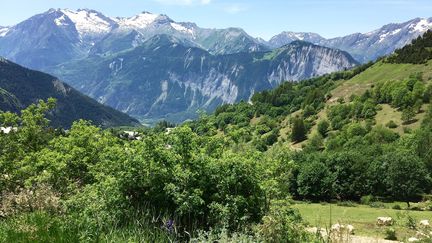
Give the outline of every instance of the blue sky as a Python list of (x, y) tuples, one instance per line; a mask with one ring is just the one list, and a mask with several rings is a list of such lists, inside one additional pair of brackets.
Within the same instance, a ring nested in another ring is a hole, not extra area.
[(109, 16), (131, 16), (145, 10), (150, 12), (166, 14), (176, 21), (183, 21), (194, 22), (203, 27), (219, 28), (232, 27), (242, 27), (250, 34), (256, 37), (262, 37), (266, 39), (285, 30), (291, 31), (314, 32), (318, 33), (325, 37), (334, 37), (359, 32), (368, 32), (388, 23), (403, 22), (416, 17), (432, 17), (432, 0), (14, 0), (12, 1), (2, 1), (0, 8), (0, 25), (13, 25), (35, 14), (43, 12), (51, 8), (68, 8), (72, 9), (85, 8), (95, 9)]

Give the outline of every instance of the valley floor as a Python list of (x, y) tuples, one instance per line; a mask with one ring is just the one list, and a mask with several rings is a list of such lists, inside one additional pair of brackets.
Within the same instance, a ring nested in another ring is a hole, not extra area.
[[(386, 237), (386, 231), (391, 228), (395, 229), (397, 238), (400, 240), (407, 239), (416, 235), (417, 229), (410, 229), (408, 226), (410, 219), (414, 219), (418, 226), (419, 220), (432, 220), (432, 211), (396, 210), (391, 208), (397, 204), (403, 207), (407, 205), (403, 203), (380, 203), (380, 207), (386, 208), (376, 208), (366, 205), (353, 204), (349, 206), (340, 206), (336, 204), (324, 203), (309, 203), (299, 202), (294, 205), (294, 208), (297, 208), (304, 219), (310, 227), (320, 227), (328, 230), (332, 225), (336, 223), (353, 225), (355, 229), (355, 235), (351, 237), (350, 242), (371, 242), (363, 240), (371, 239), (381, 240)], [(393, 226), (377, 226), (376, 221), (377, 217), (390, 217), (396, 221)]]

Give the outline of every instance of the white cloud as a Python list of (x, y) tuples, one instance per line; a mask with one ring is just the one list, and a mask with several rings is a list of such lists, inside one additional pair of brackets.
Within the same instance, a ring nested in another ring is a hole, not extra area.
[(180, 5), (184, 6), (197, 5), (206, 5), (210, 4), (212, 0), (153, 0), (162, 4), (169, 5)]
[(247, 10), (248, 9), (244, 6), (239, 4), (233, 4), (226, 6), (224, 9), (224, 11), (230, 14), (236, 14)]

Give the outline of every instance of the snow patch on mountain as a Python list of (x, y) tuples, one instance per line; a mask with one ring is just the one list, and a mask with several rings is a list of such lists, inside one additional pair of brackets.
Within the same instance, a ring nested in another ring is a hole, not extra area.
[(419, 32), (424, 32), (431, 28), (432, 28), (432, 23), (427, 20), (429, 19), (419, 19), (421, 20), (417, 22), (419, 23), (415, 23), (411, 25), (410, 24), (410, 28), (414, 31)]
[(403, 23), (394, 23), (386, 25), (378, 29), (365, 33), (356, 33), (345, 36), (328, 39), (323, 38), (316, 34), (312, 33), (283, 32), (271, 38), (268, 43), (271, 47), (276, 48), (290, 43), (296, 40), (303, 40), (315, 44), (332, 48), (337, 48), (349, 52), (354, 58), (362, 63), (364, 63), (392, 53), (396, 49), (404, 46), (428, 30), (432, 28), (432, 18), (427, 19), (423, 18), (416, 18)]
[(193, 30), (185, 27), (177, 23), (173, 22), (174, 23), (170, 23), (171, 27), (172, 27), (176, 30), (180, 32), (181, 32), (193, 35), (194, 34)]
[(394, 35), (398, 34), (402, 29), (400, 28), (398, 29), (397, 29), (391, 32), (387, 32), (380, 35), (379, 43), (380, 43), (386, 40), (386, 38), (387, 38)]
[[(74, 23), (77, 30), (80, 35), (97, 34), (106, 34), (110, 32), (112, 28), (112, 23), (108, 22), (101, 14), (95, 11), (85, 10), (79, 10), (75, 11), (67, 9), (63, 9), (65, 10), (60, 10)], [(56, 25), (58, 20), (62, 19), (56, 19)], [(63, 16), (59, 18), (65, 18)]]
[(269, 40), (268, 44), (274, 48), (277, 48), (290, 43), (298, 40), (305, 41), (313, 43), (316, 43), (322, 40), (324, 38), (319, 35), (315, 33), (301, 32), (293, 32), (285, 31), (273, 37)]
[(121, 28), (127, 28), (125, 29), (136, 28), (141, 29), (145, 28), (154, 22), (159, 16), (160, 15), (150, 13), (148, 12), (144, 12), (142, 13), (137, 15), (129, 18), (117, 18), (117, 22)]
[(7, 27), (1, 27), (0, 25), (0, 37), (3, 37), (7, 35), (10, 29)]
[(69, 25), (66, 20), (65, 16), (63, 15), (59, 17), (54, 20), (55, 24), (58, 26), (62, 26)]

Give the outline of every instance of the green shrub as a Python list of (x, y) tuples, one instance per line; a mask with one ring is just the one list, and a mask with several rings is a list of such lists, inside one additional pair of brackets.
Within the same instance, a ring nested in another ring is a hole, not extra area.
[(385, 239), (388, 240), (397, 240), (396, 230), (393, 228), (388, 228), (387, 230), (386, 228), (385, 235)]
[(282, 201), (277, 202), (273, 202), (270, 209), (269, 213), (262, 218), (262, 223), (258, 225), (256, 229), (257, 233), (261, 239), (265, 242), (312, 242), (312, 236), (305, 231), (303, 224), (302, 219), (299, 213), (296, 209), (291, 208), (290, 205)]
[(408, 127), (404, 126), (403, 128), (403, 132), (406, 134), (411, 134), (412, 133), (412, 129)]
[(397, 210), (401, 210), (402, 209), (400, 205), (398, 204), (395, 205), (394, 206), (393, 204), (392, 209)]
[(410, 229), (416, 229), (417, 227), (416, 223), (416, 219), (410, 215), (408, 213), (407, 217), (406, 226)]
[(330, 125), (328, 121), (326, 120), (320, 120), (317, 125), (318, 132), (324, 137), (326, 137), (329, 130)]
[(374, 196), (370, 195), (365, 195), (367, 196), (362, 196), (360, 199), (360, 203), (364, 205), (369, 205), (371, 203), (376, 201), (376, 198)]
[(398, 125), (392, 120), (390, 120), (386, 125), (387, 127), (393, 129), (398, 127)]

